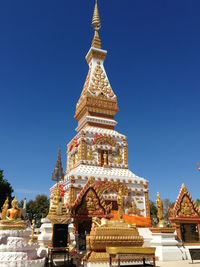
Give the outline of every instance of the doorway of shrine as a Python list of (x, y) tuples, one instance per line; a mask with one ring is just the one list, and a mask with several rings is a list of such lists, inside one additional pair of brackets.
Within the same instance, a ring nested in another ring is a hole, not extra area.
[(79, 251), (86, 251), (86, 237), (89, 233), (90, 234), (92, 222), (92, 218), (88, 218), (88, 219), (78, 221), (78, 245)]
[(182, 241), (186, 243), (192, 243), (199, 242), (200, 240), (198, 224), (194, 223), (181, 223), (181, 231)]

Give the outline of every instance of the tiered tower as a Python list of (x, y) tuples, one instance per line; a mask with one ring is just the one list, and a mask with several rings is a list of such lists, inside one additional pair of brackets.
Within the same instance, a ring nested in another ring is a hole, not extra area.
[[(74, 118), (77, 120), (78, 124), (76, 136), (67, 144), (67, 168), (64, 180), (60, 183), (65, 193), (65, 202), (71, 213), (77, 220), (89, 217), (98, 213), (98, 204), (100, 209), (113, 211), (117, 210), (117, 198), (119, 189), (122, 188), (125, 199), (125, 204), (124, 211), (127, 221), (145, 226), (149, 225), (150, 219), (150, 215), (148, 193), (148, 181), (136, 175), (128, 169), (127, 142), (126, 136), (117, 132), (114, 128), (117, 123), (114, 119), (114, 115), (118, 112), (117, 98), (110, 85), (104, 66), (104, 61), (108, 52), (101, 48), (101, 41), (99, 37), (99, 31), (101, 24), (98, 8), (96, 0), (92, 22), (94, 30), (94, 36), (91, 47), (86, 56), (86, 60), (89, 66), (88, 74), (81, 94), (77, 104)], [(88, 190), (93, 187), (94, 191), (90, 196), (87, 196)], [(55, 187), (51, 187), (51, 193), (53, 193)], [(80, 205), (86, 205), (80, 209)], [(100, 191), (99, 195), (95, 190)], [(94, 198), (98, 199), (94, 202)], [(108, 205), (111, 209), (107, 209)]]

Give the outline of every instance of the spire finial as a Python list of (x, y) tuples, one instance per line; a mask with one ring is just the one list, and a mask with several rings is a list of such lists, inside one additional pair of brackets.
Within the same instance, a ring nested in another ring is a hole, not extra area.
[(54, 169), (54, 172), (52, 174), (52, 180), (58, 180), (56, 181), (62, 180), (64, 179), (64, 175), (62, 166), (61, 155), (60, 147), (59, 146), (57, 158), (56, 165)]
[(94, 29), (94, 37), (92, 43), (92, 47), (98, 48), (101, 49), (101, 40), (100, 40), (98, 32), (101, 27), (101, 23), (99, 13), (98, 7), (97, 0), (96, 0), (94, 10), (92, 21), (92, 25)]

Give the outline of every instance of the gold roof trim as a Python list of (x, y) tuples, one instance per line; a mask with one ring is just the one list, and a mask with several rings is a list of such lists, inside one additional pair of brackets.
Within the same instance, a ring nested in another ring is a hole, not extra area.
[(134, 253), (139, 254), (154, 254), (156, 249), (157, 248), (149, 247), (128, 247), (122, 246), (124, 247), (106, 247), (106, 252), (110, 254), (127, 254), (129, 253), (136, 254)]

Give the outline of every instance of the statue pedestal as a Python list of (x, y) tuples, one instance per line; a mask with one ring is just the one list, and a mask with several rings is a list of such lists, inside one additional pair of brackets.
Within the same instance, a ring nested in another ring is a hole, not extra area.
[(33, 243), (29, 244), (28, 241), (30, 240), (31, 230), (32, 229), (28, 229), (24, 230), (0, 230), (0, 266), (3, 267), (11, 267), (9, 266), (24, 267), (28, 266), (35, 267), (43, 267), (45, 262), (45, 258), (41, 259), (40, 260), (37, 256), (37, 243)]
[(48, 218), (45, 218), (41, 219), (42, 224), (40, 228), (40, 232), (41, 232), (38, 236), (38, 240), (39, 248), (37, 252), (37, 255), (40, 257), (45, 257), (47, 255), (48, 251), (48, 246), (52, 238), (52, 225), (49, 219)]
[(151, 245), (152, 247), (156, 247), (156, 251), (155, 254), (159, 261), (174, 261), (183, 260), (183, 255), (180, 248), (178, 247), (179, 243), (178, 242), (175, 238), (176, 237), (175, 230), (176, 229), (165, 227), (157, 227), (155, 228), (150, 228), (152, 235)]

